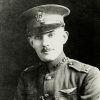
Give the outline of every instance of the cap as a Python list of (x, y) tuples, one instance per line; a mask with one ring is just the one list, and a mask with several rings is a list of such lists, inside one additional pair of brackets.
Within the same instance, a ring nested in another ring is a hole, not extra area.
[(69, 15), (70, 13), (70, 11), (67, 7), (55, 4), (45, 4), (47, 5), (42, 5), (34, 7), (24, 12), (23, 13), (21, 16), (23, 18), (27, 25), (27, 29), (28, 33), (30, 33), (32, 35), (39, 35), (47, 33), (54, 30), (55, 29), (61, 26), (64, 26), (65, 25), (64, 21), (64, 17)]

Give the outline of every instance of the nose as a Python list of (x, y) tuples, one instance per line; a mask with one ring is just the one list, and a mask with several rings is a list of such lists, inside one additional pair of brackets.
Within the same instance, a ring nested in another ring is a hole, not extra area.
[(50, 42), (50, 41), (47, 35), (44, 35), (43, 38), (42, 45), (45, 46), (49, 46)]

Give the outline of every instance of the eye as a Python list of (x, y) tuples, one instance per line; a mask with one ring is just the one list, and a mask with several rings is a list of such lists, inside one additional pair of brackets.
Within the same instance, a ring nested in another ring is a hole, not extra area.
[(42, 36), (34, 36), (34, 39), (39, 40), (43, 39), (42, 38)]
[(50, 33), (49, 32), (48, 37), (52, 38), (54, 35), (54, 33)]

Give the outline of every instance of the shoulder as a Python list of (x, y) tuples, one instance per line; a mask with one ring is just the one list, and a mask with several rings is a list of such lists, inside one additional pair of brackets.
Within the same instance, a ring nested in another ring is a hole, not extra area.
[(88, 64), (83, 63), (77, 60), (71, 59), (69, 57), (68, 61), (68, 65), (70, 69), (71, 68), (75, 70), (80, 72), (84, 72), (87, 73), (92, 72), (93, 69), (96, 74), (96, 72), (100, 72), (98, 68)]
[[(100, 84), (99, 86), (100, 82), (100, 72), (98, 68), (87, 64), (81, 62), (73, 59), (69, 59), (68, 62), (68, 63), (70, 70), (74, 70), (75, 73), (79, 73), (80, 74), (75, 74), (75, 76), (77, 80), (74, 80), (80, 83), (78, 84), (81, 88), (80, 87), (81, 91), (80, 89), (81, 93), (82, 93), (85, 95), (80, 97), (85, 98), (87, 99), (85, 100), (89, 99), (88, 100), (92, 99), (90, 100), (97, 100), (96, 98), (98, 97), (98, 99), (99, 100), (100, 94)], [(90, 96), (87, 96), (88, 95)]]

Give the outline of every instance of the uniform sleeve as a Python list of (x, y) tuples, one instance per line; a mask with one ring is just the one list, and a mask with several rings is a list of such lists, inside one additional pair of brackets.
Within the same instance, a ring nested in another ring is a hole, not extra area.
[(83, 88), (83, 92), (81, 96), (81, 100), (100, 100), (100, 73), (99, 69), (94, 67), (94, 68), (91, 69), (85, 78), (85, 79), (82, 86)]
[(25, 84), (23, 76), (21, 76), (19, 80), (18, 84), (14, 98), (14, 100), (26, 100), (26, 93)]

